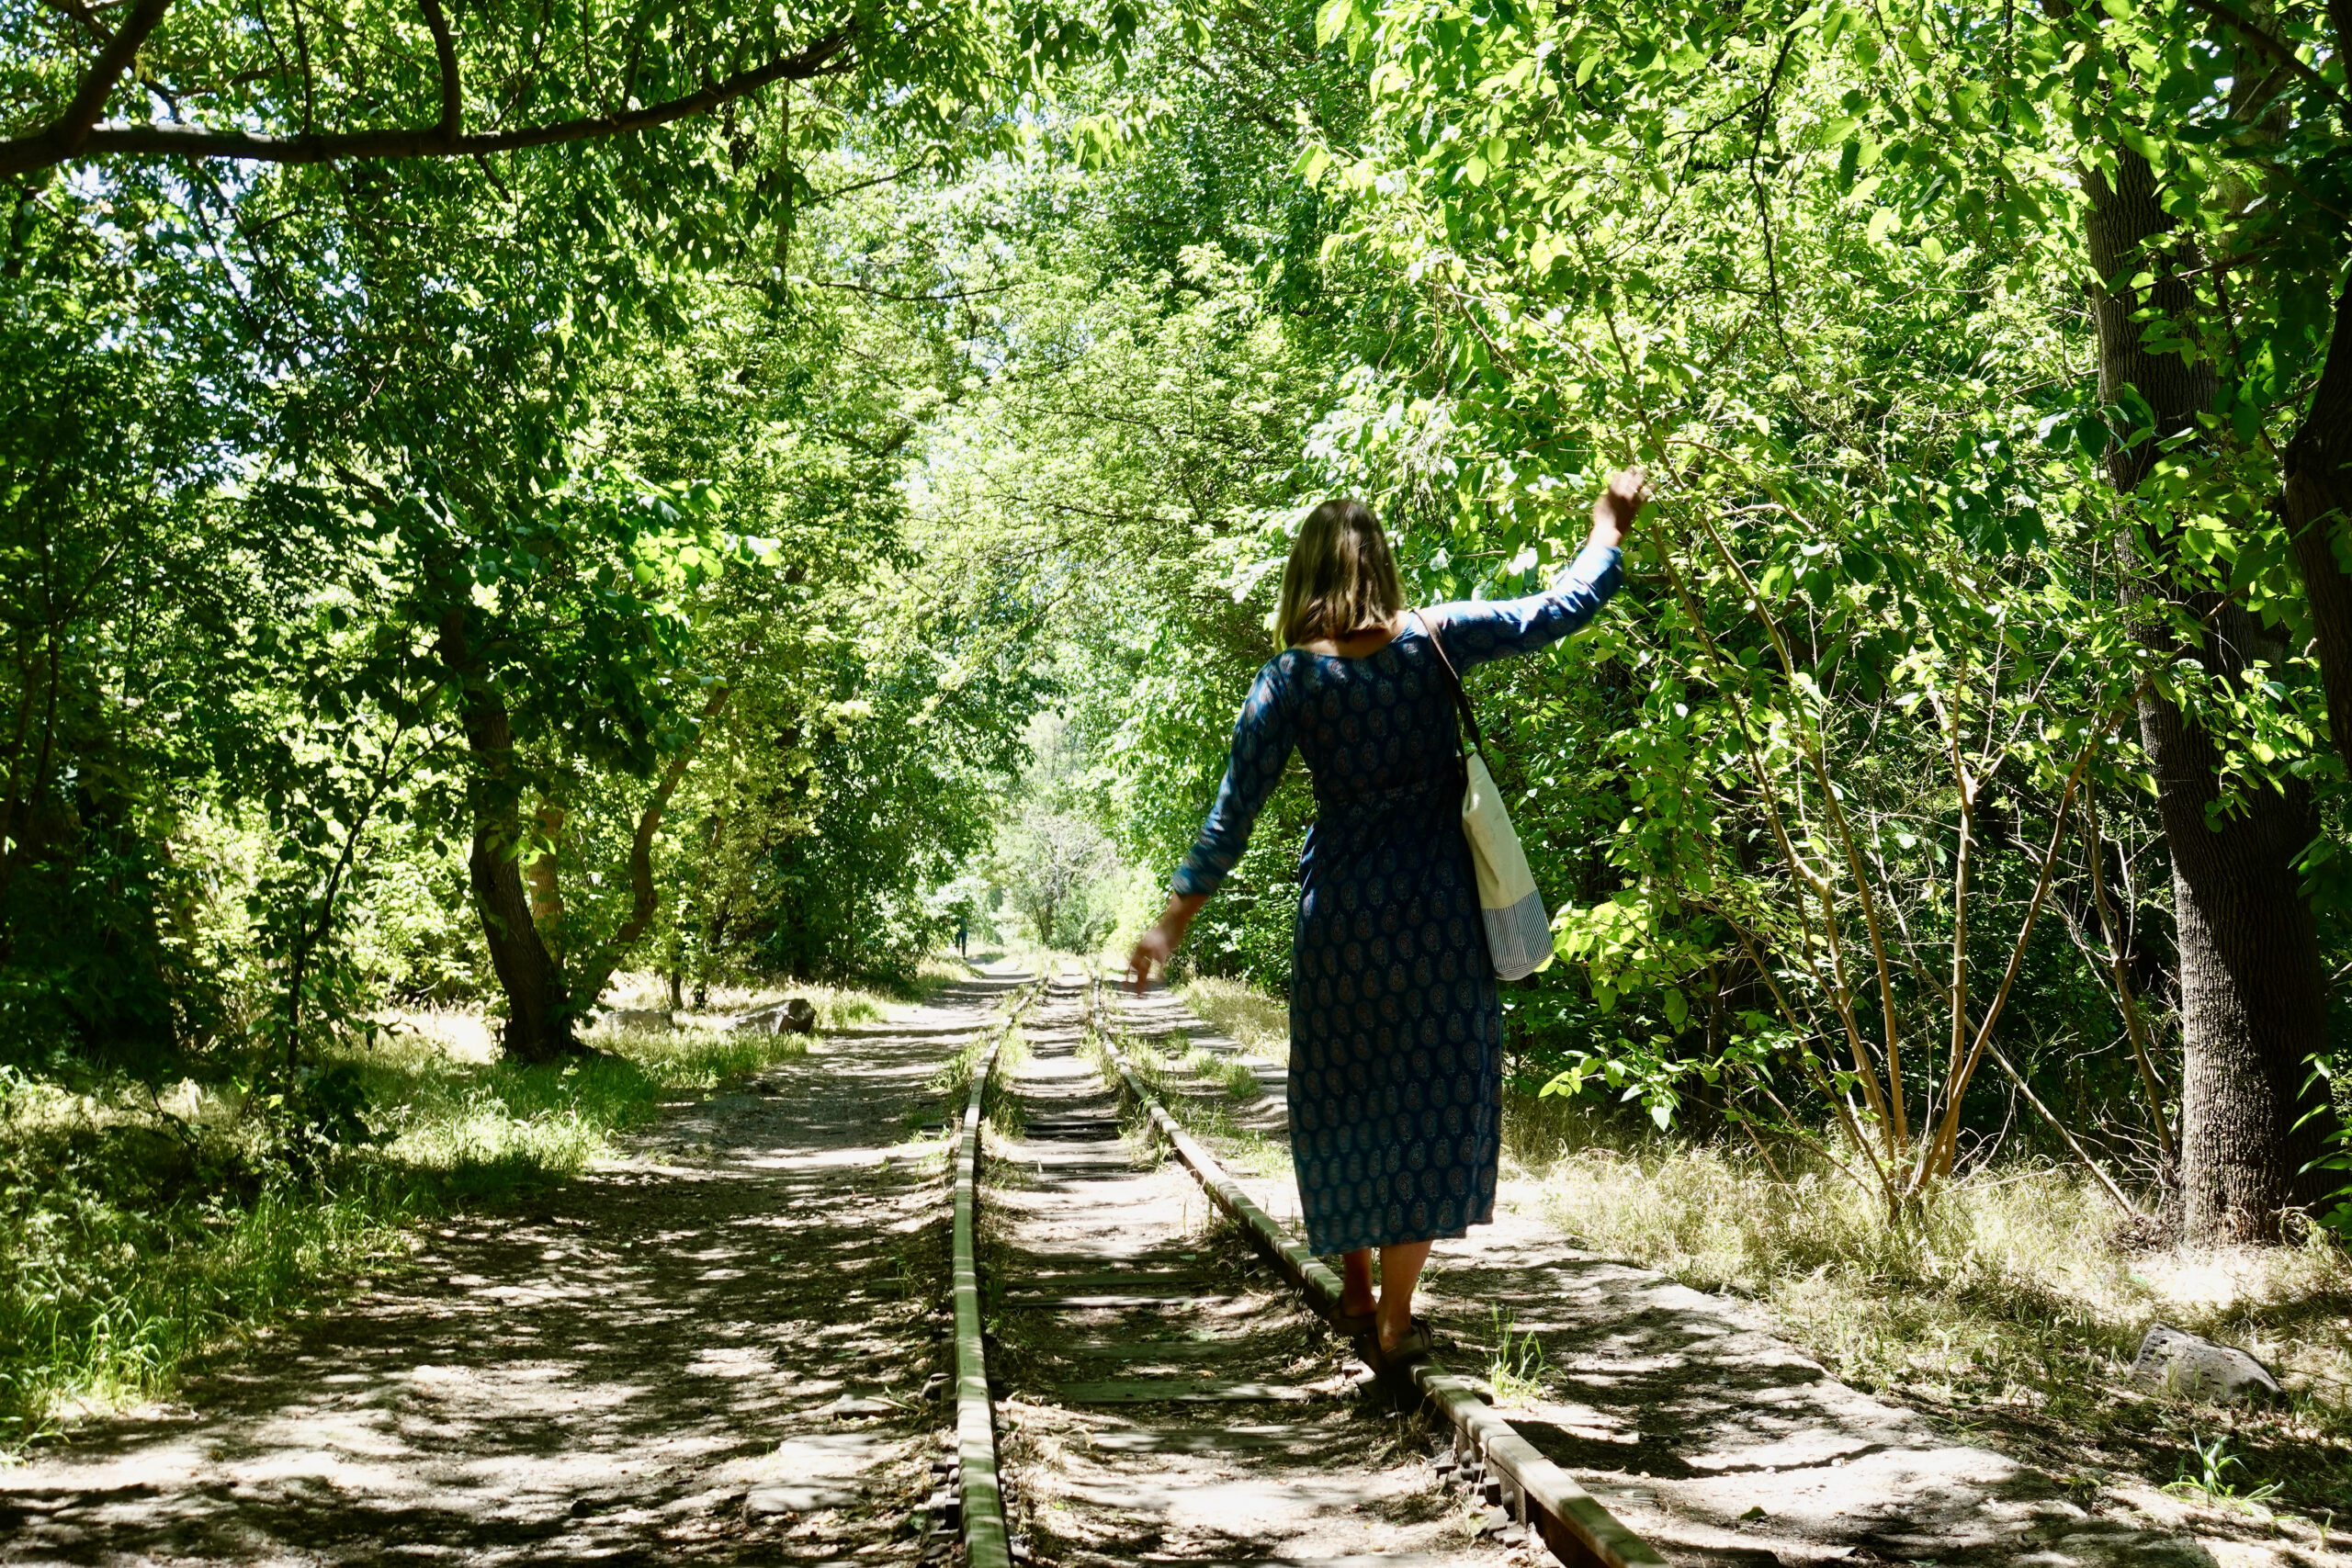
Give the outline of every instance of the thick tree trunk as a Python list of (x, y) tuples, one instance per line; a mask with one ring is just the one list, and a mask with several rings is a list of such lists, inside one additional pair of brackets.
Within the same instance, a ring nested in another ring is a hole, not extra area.
[[(2213, 827), (2207, 809), (2218, 801), (2221, 758), (2211, 738), (2162, 693), (2147, 690), (2139, 705), (2143, 739), (2154, 766), (2173, 872), (2183, 1008), (2184, 1094), (2179, 1172), (2182, 1223), (2190, 1236), (2245, 1240), (2277, 1235), (2281, 1210), (2317, 1195), (2301, 1168), (2316, 1151), (2316, 1129), (2294, 1132), (2306, 1057), (2324, 1048), (2324, 978), (2311, 910), (2300, 896), (2293, 863), (2316, 826), (2306, 790), (2254, 787)], [(2186, 431), (2212, 397), (2211, 366), (2143, 349), (2132, 314), (2150, 306), (2180, 316), (2194, 301), (2156, 243), (2176, 223), (2157, 206), (2154, 179), (2145, 160), (2123, 150), (2113, 180), (2086, 170), (2089, 258), (2101, 278), (2128, 277), (2146, 267), (2158, 275), (2147, 289), (2102, 289), (2098, 299), (2102, 400), (2115, 402), (2128, 385), (2149, 402), (2159, 435)], [(2211, 599), (2186, 604), (2207, 630), (2198, 644), (2176, 649), (2225, 679), (2258, 654), (2259, 626), (2236, 607)], [(2135, 490), (2154, 460), (2154, 443), (2110, 453), (2110, 479), (2120, 493)]]
[(519, 804), (513, 778), (513, 743), (510, 716), (503, 704), (473, 670), (462, 615), (454, 612), (442, 623), (442, 657), (460, 683), (460, 709), (475, 767), (467, 790), (474, 830), (469, 861), (469, 880), (483, 933), (508, 1009), (502, 1047), (508, 1057), (534, 1065), (577, 1053), (569, 995), (560, 965), (540, 937), (518, 859), (523, 839)]
[(2281, 513), (2305, 586), (2315, 652), (2318, 656), (2332, 739), (2348, 772), (2352, 772), (2352, 577), (2345, 572), (2337, 546), (2352, 524), (2352, 283), (2338, 299), (2328, 356), (2310, 406), (2284, 457)]
[[(2323, 1150), (2316, 1122), (2298, 1130), (2308, 1057), (2326, 1050), (2324, 967), (2310, 905), (2301, 897), (2293, 862), (2317, 828), (2307, 791), (2251, 790), (2248, 804), (2209, 827), (2208, 808), (2219, 799), (2220, 758), (2210, 738), (2169, 702), (2151, 694), (2140, 709), (2143, 740), (2154, 766), (2173, 870), (2185, 1052), (2179, 1169), (2181, 1222), (2190, 1236), (2240, 1241), (2276, 1237), (2282, 1210), (2317, 1201), (2324, 1187), (2303, 1169)], [(2233, 668), (2263, 650), (2248, 645), (2259, 629), (2244, 611), (2220, 608), (2220, 631), (2204, 650), (2209, 667)]]

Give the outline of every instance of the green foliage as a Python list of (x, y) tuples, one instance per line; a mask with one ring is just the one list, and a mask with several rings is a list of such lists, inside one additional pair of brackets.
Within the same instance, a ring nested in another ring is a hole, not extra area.
[[(1417, 602), (1532, 592), (1573, 555), (1601, 475), (1638, 460), (1660, 481), (1620, 606), (1576, 642), (1476, 677), (1500, 784), (1550, 899), (1562, 964), (1506, 993), (1510, 1073), (1521, 1089), (1610, 1093), (1655, 1125), (1712, 1130), (1905, 1213), (2005, 1135), (2022, 1089), (2092, 1158), (2155, 1184), (2181, 1096), (2170, 870), (2134, 705), (2177, 702), (2220, 746), (2221, 820), (2279, 784), (2314, 790), (2327, 830), (2300, 860), (2337, 972), (2352, 949), (2311, 604), (2273, 500), (2321, 379), (2347, 244), (2339, 61), (2311, 8), (2270, 15), (2271, 43), (2184, 4), (2009, 8), (1338, 0), (1164, 14), (992, 3), (538, 13), (180, 0), (106, 101), (96, 156), (11, 185), (0, 271), (0, 1064), (47, 1085), (233, 1097), (241, 1175), (219, 1213), (139, 1201), (149, 1240), (229, 1229), (370, 1160), (565, 1170), (650, 1101), (651, 1068), (594, 1062), (412, 1079), (345, 1065), (397, 999), (479, 1002), (546, 1021), (517, 1053), (560, 1055), (617, 964), (649, 965), (680, 995), (756, 976), (909, 975), (990, 883), (1051, 942), (1091, 948), (1186, 848), (1215, 790), (1297, 519), (1335, 490), (1379, 507)], [(1182, 956), (1196, 976), (1283, 986), (1311, 789), (1290, 780)], [(0, 51), (0, 160), (60, 114), (99, 44), (76, 11), (32, 7)], [(2212, 381), (2204, 413), (2160, 427), (2144, 389), (2099, 378), (2090, 300)], [(2100, 278), (2086, 262), (2092, 195), (2145, 173), (2175, 227)], [(690, 117), (559, 146), (464, 142), (662, 104), (770, 67), (772, 81)], [(2226, 602), (2280, 637), (2234, 673), (2175, 655)], [(340, 1236), (270, 1256), (322, 1258), (390, 1213), (358, 1197)], [(193, 157), (148, 159), (156, 102)], [(256, 1265), (255, 1303), (310, 1264)]]

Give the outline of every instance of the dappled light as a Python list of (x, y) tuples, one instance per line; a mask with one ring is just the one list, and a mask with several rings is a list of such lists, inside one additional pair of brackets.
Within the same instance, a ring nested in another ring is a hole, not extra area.
[(1122, 1568), (1156, 1562), (1419, 1568), (1867, 1562), (2342, 1568), (2352, 1435), (2352, 0), (8, 0), (0, 29), (0, 1562), (905, 1562), (921, 1568)]
[[(1001, 987), (976, 981), (945, 995), (899, 1036), (870, 1028), (854, 1046), (829, 1040), (653, 1128), (615, 1135), (620, 1157), (528, 1201), (519, 1214), (431, 1224), (371, 1292), (196, 1377), (153, 1413), (86, 1427), (69, 1453), (0, 1477), (16, 1547), (62, 1562), (114, 1562), (125, 1552), (242, 1561), (256, 1551), (368, 1555), (384, 1541), (487, 1562), (592, 1557), (651, 1540), (680, 1561), (819, 1560), (846, 1543), (889, 1537), (899, 1495), (916, 1483), (939, 1254), (939, 1151), (909, 1125), (930, 1116), (942, 1043), (971, 1031)], [(745, 1497), (766, 1486), (803, 1487), (807, 1506), (752, 1518)], [(835, 1419), (823, 1412), (844, 1395), (887, 1401), (884, 1416)]]

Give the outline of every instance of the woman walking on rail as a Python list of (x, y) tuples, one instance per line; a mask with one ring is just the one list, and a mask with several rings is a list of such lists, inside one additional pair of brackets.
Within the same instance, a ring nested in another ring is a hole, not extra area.
[[(1500, 1018), (1497, 987), (1461, 813), (1464, 784), (1454, 716), (1457, 672), (1487, 660), (1537, 650), (1583, 627), (1620, 584), (1620, 545), (1643, 506), (1643, 475), (1625, 470), (1595, 503), (1590, 541), (1546, 592), (1514, 601), (1456, 603), (1407, 614), (1392, 555), (1379, 523), (1361, 502), (1335, 498), (1310, 513), (1288, 556), (1275, 621), (1282, 652), (1261, 670), (1237, 719), (1228, 768), (1204, 829), (1176, 872), (1167, 909), (1136, 943), (1129, 963), (1137, 990), (1177, 948), (1194, 916), (1240, 857), (1257, 815), (1297, 748), (1313, 774), (1317, 813), (1303, 859), (1291, 986), (1288, 1089), (1294, 1164), (1311, 1251), (1344, 1254), (1343, 1329), (1374, 1338), (1381, 1363), (1398, 1366), (1429, 1351), (1427, 1327), (1410, 1315), (1412, 1290), (1433, 1241), (1491, 1221), (1498, 1156)], [(1380, 1248), (1382, 1292), (1374, 1298), (1371, 1249)]]

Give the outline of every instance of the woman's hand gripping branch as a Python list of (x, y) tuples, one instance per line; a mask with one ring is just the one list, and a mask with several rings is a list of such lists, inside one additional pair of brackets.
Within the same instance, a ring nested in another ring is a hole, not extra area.
[(1593, 527), (1588, 543), (1619, 549), (1652, 494), (1645, 471), (1638, 468), (1628, 468), (1611, 473), (1606, 491), (1595, 501), (1592, 510)]

